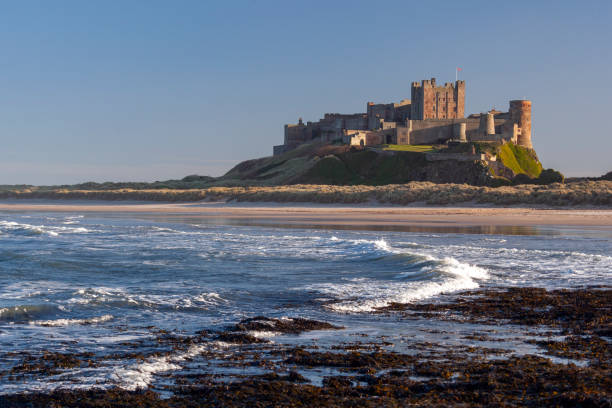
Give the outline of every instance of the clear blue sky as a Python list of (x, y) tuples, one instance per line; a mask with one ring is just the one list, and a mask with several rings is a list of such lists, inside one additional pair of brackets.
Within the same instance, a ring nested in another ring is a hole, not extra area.
[(611, 1), (326, 1), (125, 1), (0, 1), (0, 184), (49, 184), (113, 180), (148, 181), (182, 177), (190, 173), (220, 175), (241, 160), (270, 155), (273, 145), (282, 143), (284, 123), (318, 119), (324, 112), (364, 112), (366, 101), (389, 102), (410, 97), (410, 82), (436, 76), (439, 82), (454, 81), (455, 67), (463, 67), (461, 77), (466, 80), (466, 113), (481, 112), (493, 107), (506, 110), (509, 99), (526, 98), (533, 100), (533, 143), (545, 167), (554, 167), (569, 175), (600, 175), (612, 168), (612, 23)]

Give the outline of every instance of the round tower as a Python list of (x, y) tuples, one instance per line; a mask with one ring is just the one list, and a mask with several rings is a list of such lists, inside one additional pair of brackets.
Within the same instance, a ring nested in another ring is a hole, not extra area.
[(495, 128), (494, 115), (491, 111), (486, 114), (486, 134), (489, 135), (494, 135), (495, 133)]
[(527, 100), (512, 100), (510, 103), (510, 109), (509, 109), (512, 122), (518, 124), (519, 131), (517, 144), (527, 148), (532, 148), (531, 135), (531, 101)]
[(464, 122), (457, 124), (459, 125), (458, 132), (458, 139), (462, 142), (467, 142), (466, 133), (466, 123)]
[(453, 138), (458, 141), (463, 142), (467, 142), (466, 133), (466, 124), (465, 122), (461, 122), (459, 123), (455, 123), (453, 126)]

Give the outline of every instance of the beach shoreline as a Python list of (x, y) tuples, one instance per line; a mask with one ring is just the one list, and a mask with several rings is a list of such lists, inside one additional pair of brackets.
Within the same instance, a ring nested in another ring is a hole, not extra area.
[(78, 201), (64, 200), (5, 200), (0, 202), (0, 212), (69, 212), (126, 214), (161, 214), (169, 217), (188, 216), (204, 220), (213, 219), (248, 220), (261, 223), (281, 223), (289, 225), (327, 226), (331, 225), (346, 226), (407, 226), (411, 225), (468, 227), (473, 226), (561, 226), (576, 227), (583, 226), (608, 228), (612, 226), (612, 209), (602, 208), (559, 208), (472, 206), (389, 206), (373, 204), (349, 205), (258, 203), (197, 202), (175, 203)]

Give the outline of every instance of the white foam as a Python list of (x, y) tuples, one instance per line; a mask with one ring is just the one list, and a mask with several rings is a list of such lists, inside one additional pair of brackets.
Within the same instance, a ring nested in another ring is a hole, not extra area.
[(176, 230), (174, 229), (163, 227), (152, 226), (152, 230), (158, 232), (174, 233), (183, 234), (187, 234), (188, 232)]
[(168, 371), (177, 370), (182, 368), (181, 363), (187, 360), (191, 359), (212, 348), (225, 348), (231, 344), (220, 342), (214, 342), (208, 344), (191, 346), (188, 350), (175, 354), (150, 358), (142, 362), (126, 367), (115, 369), (110, 378), (121, 388), (133, 391), (139, 389), (147, 388), (151, 383), (155, 374)]
[[(409, 303), (429, 298), (445, 293), (450, 293), (463, 290), (479, 288), (478, 280), (485, 280), (489, 278), (487, 269), (461, 262), (451, 257), (447, 257), (441, 260), (429, 255), (402, 252), (392, 247), (384, 240), (354, 240), (354, 244), (369, 244), (380, 250), (390, 253), (410, 255), (424, 260), (421, 272), (427, 272), (429, 280), (425, 281), (386, 281), (367, 278), (353, 278), (344, 283), (328, 283), (311, 285), (306, 288), (317, 290), (324, 294), (337, 299), (346, 299), (326, 306), (331, 309), (340, 312), (370, 312), (393, 303)], [(415, 271), (400, 272), (397, 277), (415, 276)]]
[(96, 324), (105, 322), (113, 319), (114, 317), (111, 315), (105, 315), (101, 316), (87, 319), (66, 319), (44, 320), (30, 321), (29, 324), (34, 325), (49, 327), (54, 327), (74, 325), (81, 325)]
[(82, 227), (50, 226), (44, 225), (33, 225), (24, 223), (20, 223), (13, 221), (0, 221), (0, 228), (9, 231), (25, 231), (30, 233), (39, 234), (46, 234), (50, 236), (56, 237), (63, 233), (84, 233), (91, 232), (87, 229)]
[(269, 331), (260, 330), (256, 331), (248, 331), (247, 334), (257, 338), (261, 338), (266, 339), (277, 336), (282, 334), (281, 332)]
[(167, 266), (169, 262), (160, 260), (156, 261), (155, 261), (146, 260), (142, 262), (143, 265), (154, 266)]
[(222, 303), (227, 301), (221, 297), (218, 293), (212, 292), (204, 292), (194, 297), (193, 300), (194, 300), (201, 303), (208, 304), (217, 304)]
[(33, 316), (44, 314), (52, 313), (57, 311), (58, 307), (54, 305), (50, 304), (35, 304), (31, 305), (20, 305), (8, 307), (0, 308), (0, 320), (17, 321), (26, 321)]
[(79, 289), (75, 294), (79, 296), (68, 299), (67, 303), (74, 304), (93, 304), (116, 303), (124, 303), (149, 308), (168, 307), (176, 309), (193, 308), (204, 308), (228, 302), (217, 293), (213, 292), (203, 292), (194, 296), (190, 296), (182, 294), (165, 294), (161, 295), (138, 293), (133, 293), (123, 288), (96, 287), (96, 288)]
[(544, 287), (550, 289), (584, 285), (605, 284), (612, 276), (612, 256), (605, 254), (590, 253), (572, 250), (501, 247), (489, 248), (485, 246), (461, 245), (448, 245), (443, 248), (431, 247), (427, 248), (428, 252), (443, 254), (450, 251), (468, 262), (482, 262), (493, 270), (492, 277), (497, 285), (523, 285)]

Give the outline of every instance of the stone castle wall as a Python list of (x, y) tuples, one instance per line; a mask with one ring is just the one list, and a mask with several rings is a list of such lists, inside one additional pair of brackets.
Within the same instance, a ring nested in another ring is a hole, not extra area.
[(393, 144), (440, 144), (452, 140), (465, 142), (470, 141), (500, 142), (511, 141), (523, 146), (531, 148), (531, 102), (526, 100), (510, 100), (509, 112), (503, 112), (492, 110), (486, 113), (471, 115), (465, 119), (465, 82), (446, 83), (442, 86), (437, 86), (435, 78), (412, 83), (410, 100), (405, 99), (398, 103), (376, 104), (368, 101), (365, 113), (348, 114), (328, 113), (319, 121), (303, 123), (300, 117), (299, 123), (285, 125), (284, 146), (275, 146), (274, 150), (275, 154), (289, 150), (301, 144), (313, 141), (332, 142), (341, 140), (345, 143), (358, 145)]
[(455, 84), (447, 83), (443, 86), (437, 86), (435, 78), (429, 80), (423, 80), (420, 84), (417, 82), (412, 82), (411, 93), (411, 119), (416, 120), (439, 119), (450, 119), (463, 118), (465, 109), (465, 81), (456, 81)]
[(512, 122), (517, 124), (519, 128), (518, 140), (518, 144), (525, 147), (532, 148), (531, 135), (531, 101), (525, 100), (512, 100), (510, 103), (510, 110), (509, 110)]

